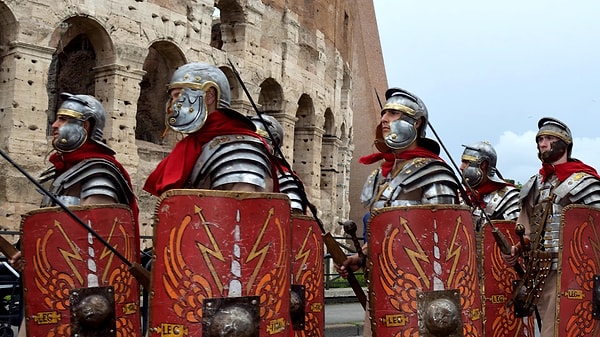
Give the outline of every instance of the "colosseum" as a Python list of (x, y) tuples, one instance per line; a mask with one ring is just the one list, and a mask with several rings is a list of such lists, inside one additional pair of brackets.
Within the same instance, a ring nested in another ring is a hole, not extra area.
[[(141, 211), (142, 235), (151, 240), (155, 198), (141, 190), (146, 177), (183, 135), (165, 132), (164, 113), (167, 94), (165, 88), (173, 71), (179, 66), (191, 61), (207, 62), (219, 66), (228, 77), (232, 93), (232, 108), (250, 116), (258, 112), (272, 115), (282, 123), (285, 133), (282, 151), (305, 185), (309, 200), (316, 205), (320, 219), (335, 233), (341, 233), (336, 221), (350, 218), (361, 219), (364, 211), (358, 200), (363, 182), (370, 169), (357, 164), (357, 157), (370, 152), (379, 108), (376, 92), (385, 90), (387, 83), (372, 1), (355, 0), (73, 0), (0, 0), (0, 149), (27, 173), (36, 178), (48, 165), (48, 157), (52, 150), (49, 131), (59, 104), (59, 93), (64, 92), (95, 95), (109, 113), (103, 136), (132, 176)], [(0, 159), (0, 228), (13, 231), (19, 229), (21, 215), (38, 207), (41, 197), (33, 184), (7, 160)], [(248, 92), (248, 96), (234, 73), (239, 73)]]

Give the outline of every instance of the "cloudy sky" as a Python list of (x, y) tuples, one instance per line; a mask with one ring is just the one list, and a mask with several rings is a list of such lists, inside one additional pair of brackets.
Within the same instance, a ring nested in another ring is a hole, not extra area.
[[(600, 170), (600, 2), (596, 0), (560, 1), (556, 0), (498, 1), (462, 0), (451, 1), (437, 0), (374, 0), (389, 87), (402, 87), (419, 96), (426, 104), (429, 112), (430, 122), (456, 163), (460, 166), (461, 145), (486, 140), (494, 146), (498, 154), (498, 168), (504, 177), (523, 183), (540, 168), (534, 141), (539, 118), (547, 116), (558, 118), (569, 126), (574, 136), (573, 156)], [(429, 129), (428, 136), (434, 139), (434, 135)]]

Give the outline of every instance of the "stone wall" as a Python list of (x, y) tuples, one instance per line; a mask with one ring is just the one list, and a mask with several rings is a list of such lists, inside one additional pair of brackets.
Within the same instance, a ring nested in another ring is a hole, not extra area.
[[(114, 1), (0, 0), (0, 148), (35, 178), (48, 166), (47, 158), (51, 151), (49, 129), (59, 103), (58, 94), (63, 91), (95, 95), (102, 103), (108, 114), (104, 135), (108, 143), (131, 174), (141, 209), (142, 235), (151, 236), (155, 198), (141, 190), (146, 177), (182, 136), (171, 132), (165, 135), (164, 117), (165, 87), (173, 71), (185, 62), (200, 61), (216, 64), (226, 73), (230, 81), (233, 107), (247, 115), (254, 115), (253, 101), (261, 112), (271, 114), (283, 124), (285, 135), (282, 151), (305, 184), (309, 199), (318, 207), (320, 220), (337, 233), (341, 233), (336, 221), (350, 218), (351, 207), (361, 212), (361, 205), (354, 205), (361, 190), (351, 190), (352, 181), (361, 186), (366, 174), (364, 170), (356, 175), (352, 172), (354, 152), (361, 154), (369, 152), (378, 115), (378, 107), (372, 88), (385, 89), (386, 82), (372, 2), (361, 0), (334, 1), (204, 0), (126, 0)], [(38, 207), (41, 197), (32, 184), (5, 160), (0, 160), (0, 228), (18, 230), (21, 214)], [(238, 71), (253, 99), (246, 96), (233, 71)], [(356, 126), (365, 136), (356, 140)]]

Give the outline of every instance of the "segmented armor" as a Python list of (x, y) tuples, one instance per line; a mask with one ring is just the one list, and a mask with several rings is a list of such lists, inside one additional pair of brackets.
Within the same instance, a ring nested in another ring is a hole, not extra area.
[[(516, 220), (518, 217), (520, 209), (519, 196), (520, 193), (518, 188), (510, 185), (483, 196), (483, 205), (485, 205), (484, 209), (490, 220)], [(481, 208), (476, 208), (473, 212), (475, 225), (479, 224), (478, 229), (484, 223), (485, 219), (481, 212)]]
[(294, 176), (288, 172), (282, 172), (278, 172), (278, 176), (279, 192), (286, 194), (290, 198), (291, 204), (291, 209), (302, 211), (300, 212), (305, 212), (307, 208), (305, 197), (302, 197), (306, 194), (302, 189), (301, 183), (298, 178)]
[(432, 158), (414, 158), (405, 163), (397, 174), (390, 178), (383, 177), (380, 168), (374, 171), (368, 178), (363, 188), (361, 196), (361, 203), (372, 208), (379, 208), (391, 206), (404, 206), (424, 204), (456, 204), (458, 187), (457, 181), (449, 166), (443, 162)]
[(561, 213), (564, 207), (570, 204), (581, 204), (600, 207), (600, 181), (591, 174), (581, 173), (574, 173), (558, 185), (558, 179), (555, 177), (543, 183), (541, 175), (534, 176), (522, 187), (520, 197), (523, 208), (527, 207), (530, 211), (531, 217), (531, 243), (539, 242), (539, 246), (531, 248), (543, 249), (554, 256), (552, 262), (552, 269), (555, 270), (557, 265), (557, 255), (560, 245), (560, 233)]
[(265, 189), (267, 179), (272, 177), (271, 164), (263, 142), (258, 138), (246, 135), (228, 135), (217, 137), (203, 145), (201, 154), (198, 158), (188, 181), (187, 188), (220, 189), (229, 184), (242, 183), (250, 184)]
[[(130, 202), (128, 195), (134, 195), (126, 179), (117, 166), (107, 160), (98, 158), (92, 158), (80, 162), (57, 177), (55, 177), (55, 168), (53, 167), (47, 170), (42, 174), (41, 183), (54, 179), (49, 190), (58, 200), (66, 206), (80, 205), (82, 199), (95, 195), (101, 195), (109, 197), (115, 200), (119, 203), (126, 204)], [(44, 196), (41, 207), (47, 207), (54, 206), (53, 201), (48, 196)]]

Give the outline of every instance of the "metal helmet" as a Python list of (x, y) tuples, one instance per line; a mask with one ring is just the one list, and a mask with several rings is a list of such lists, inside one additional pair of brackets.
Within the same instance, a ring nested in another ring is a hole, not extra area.
[(261, 114), (261, 116), (254, 116), (250, 118), (256, 127), (256, 132), (264, 138), (266, 139), (270, 146), (272, 151), (274, 151), (275, 147), (282, 145), (284, 134), (283, 128), (281, 124), (272, 116), (264, 114)]
[(546, 162), (552, 162), (560, 158), (567, 150), (567, 155), (570, 159), (573, 145), (573, 141), (571, 132), (567, 125), (557, 119), (549, 117), (544, 117), (539, 120), (538, 125), (538, 131), (536, 135), (536, 142), (538, 137), (544, 135), (557, 137), (559, 141), (552, 143), (551, 150), (544, 154), (538, 153), (539, 158)]
[[(470, 145), (462, 145), (465, 147), (461, 159), (469, 164), (463, 171), (462, 174), (464, 179), (468, 184), (469, 186), (474, 188), (480, 185), (484, 176), (490, 180), (496, 182), (504, 182), (504, 180), (500, 177), (496, 167), (497, 161), (497, 155), (495, 150), (487, 140)], [(481, 165), (485, 160), (488, 163), (486, 172), (483, 172)]]
[(175, 131), (183, 133), (192, 133), (200, 129), (205, 123), (208, 113), (205, 98), (206, 93), (211, 86), (216, 89), (218, 100), (219, 101), (218, 108), (229, 109), (230, 107), (231, 96), (229, 83), (225, 74), (217, 67), (210, 64), (198, 62), (186, 64), (178, 68), (174, 73), (168, 88), (169, 91), (173, 89), (183, 89), (177, 98), (170, 99), (167, 103), (166, 125)]
[[(53, 142), (53, 146), (57, 151), (64, 152), (71, 152), (79, 148), (85, 143), (88, 138), (92, 141), (108, 148), (103, 139), (103, 129), (105, 125), (106, 113), (101, 103), (95, 97), (88, 95), (73, 95), (69, 93), (61, 93), (60, 97), (64, 100), (57, 112), (57, 116), (65, 116), (70, 117), (67, 123), (63, 124), (58, 130), (58, 138)], [(89, 133), (84, 129), (84, 121), (91, 121)]]
[[(392, 149), (403, 149), (407, 147), (419, 138), (424, 138), (428, 119), (428, 114), (427, 109), (423, 101), (415, 95), (403, 89), (397, 88), (391, 88), (386, 91), (386, 102), (381, 111), (383, 115), (385, 110), (397, 110), (403, 113), (401, 118), (390, 123), (390, 133), (384, 138), (386, 145)], [(418, 131), (415, 125), (416, 121), (423, 119)]]

